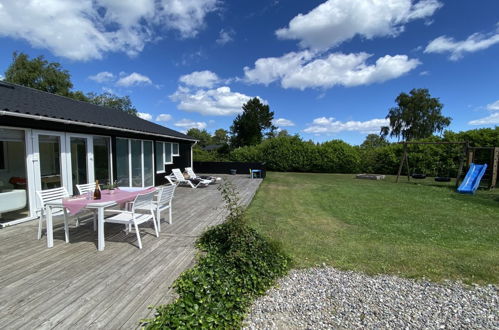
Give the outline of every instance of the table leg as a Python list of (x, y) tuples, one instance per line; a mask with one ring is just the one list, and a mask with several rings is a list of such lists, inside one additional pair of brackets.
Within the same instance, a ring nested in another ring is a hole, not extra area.
[(99, 251), (103, 251), (105, 247), (105, 243), (104, 222), (104, 209), (103, 207), (99, 207), (98, 209), (97, 207), (98, 227), (98, 249)]
[(46, 222), (46, 228), (47, 242), (47, 246), (48, 248), (52, 248), (53, 246), (53, 234), (52, 209), (51, 207), (47, 205), (46, 208), (45, 212)]

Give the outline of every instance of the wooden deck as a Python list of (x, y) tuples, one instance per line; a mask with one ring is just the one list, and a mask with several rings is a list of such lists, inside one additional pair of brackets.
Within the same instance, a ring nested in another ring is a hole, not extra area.
[[(102, 252), (96, 251), (97, 236), (89, 222), (77, 228), (70, 227), (70, 244), (64, 243), (64, 231), (61, 220), (55, 219), (54, 248), (47, 249), (45, 236), (40, 240), (36, 239), (37, 221), (0, 229), (0, 329), (70, 329), (96, 328), (115, 329), (120, 328), (129, 329), (138, 328), (140, 318), (150, 317), (153, 313), (147, 306), (168, 303), (173, 298), (172, 283), (183, 271), (194, 264), (196, 252), (193, 242), (208, 227), (221, 223), (226, 215), (216, 184), (205, 188), (192, 189), (185, 187), (177, 188), (173, 203), (173, 225), (163, 221), (160, 238), (156, 238), (152, 228), (142, 226), (143, 250), (138, 250), (134, 232), (127, 235), (122, 231), (123, 227), (106, 223), (106, 249)], [(262, 180), (239, 176), (221, 176), (235, 183), (245, 206), (250, 202)]]

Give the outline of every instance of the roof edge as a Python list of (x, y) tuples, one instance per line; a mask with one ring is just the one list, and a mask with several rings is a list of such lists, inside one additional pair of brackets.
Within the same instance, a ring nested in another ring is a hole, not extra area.
[(197, 142), (197, 139), (189, 138), (185, 138), (162, 134), (148, 132), (116, 127), (97, 124), (74, 121), (63, 119), (47, 117), (48, 116), (26, 114), (5, 110), (0, 110), (0, 116), (4, 115), (38, 120), (42, 120), (62, 123), (65, 124), (70, 124), (83, 126), (90, 127), (96, 127), (110, 130), (114, 130), (134, 133), (161, 137), (173, 139)]

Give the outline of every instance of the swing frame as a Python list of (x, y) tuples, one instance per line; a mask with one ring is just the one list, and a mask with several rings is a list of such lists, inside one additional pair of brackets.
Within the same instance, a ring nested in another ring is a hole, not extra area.
[(469, 142), (450, 142), (446, 141), (432, 142), (413, 142), (409, 141), (405, 142), (399, 142), (399, 144), (403, 144), (403, 153), (401, 158), (396, 180), (397, 184), (405, 162), (407, 169), (407, 178), (410, 182), (410, 169), (408, 159), (408, 144), (425, 145), (443, 145), (448, 144), (463, 145), (463, 151), (461, 154), (459, 166), (457, 175), (456, 180), (456, 188), (459, 187), (459, 182), (461, 177), (465, 159), (466, 155), (468, 155), (469, 146)]

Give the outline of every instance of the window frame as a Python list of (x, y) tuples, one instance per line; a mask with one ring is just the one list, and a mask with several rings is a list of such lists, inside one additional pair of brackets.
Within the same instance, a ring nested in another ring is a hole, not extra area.
[[(132, 183), (133, 182), (132, 167), (132, 140), (138, 141), (142, 142), (140, 143), (141, 151), (140, 155), (141, 167), (141, 175), (142, 187), (145, 187), (145, 174), (146, 174), (144, 166), (144, 157), (146, 156), (144, 153), (144, 143), (149, 142), (154, 143), (154, 141), (152, 140), (135, 139), (118, 137), (116, 138), (119, 139), (126, 140), (128, 143), (128, 171), (129, 183), (128, 187), (134, 187)], [(153, 179), (153, 186), (155, 186), (155, 173), (154, 169), (155, 165), (154, 161), (155, 153), (154, 147), (151, 154), (153, 165), (152, 169)]]
[(0, 153), (2, 153), (2, 157), (3, 161), (0, 164), (0, 171), (7, 171), (9, 170), (8, 161), (8, 153), (7, 148), (8, 150), (7, 144), (3, 142), (5, 141), (0, 141), (1, 148)]
[[(159, 174), (164, 173), (166, 172), (164, 167), (165, 163), (165, 149), (164, 142), (160, 141), (154, 141), (155, 159), (155, 167), (159, 167), (156, 165), (158, 165), (157, 161), (158, 153), (156, 152), (160, 151), (160, 157), (162, 158), (160, 162), (162, 166), (162, 169), (158, 170), (158, 168), (156, 168), (156, 173)], [(161, 150), (158, 150), (158, 145), (160, 145)]]
[[(172, 165), (173, 163), (173, 156), (174, 158), (173, 149), (173, 143), (169, 142), (164, 142), (165, 147), (164, 148), (164, 157), (165, 165)], [(171, 153), (170, 158), (170, 162), (167, 162), (166, 151), (166, 144), (170, 144), (170, 151)]]
[[(179, 143), (173, 142), (171, 144), (172, 151), (171, 149), (172, 153), (172, 157), (176, 157), (180, 156), (180, 152)], [(174, 147), (172, 146), (176, 145), (177, 147), (177, 153), (174, 153)]]

